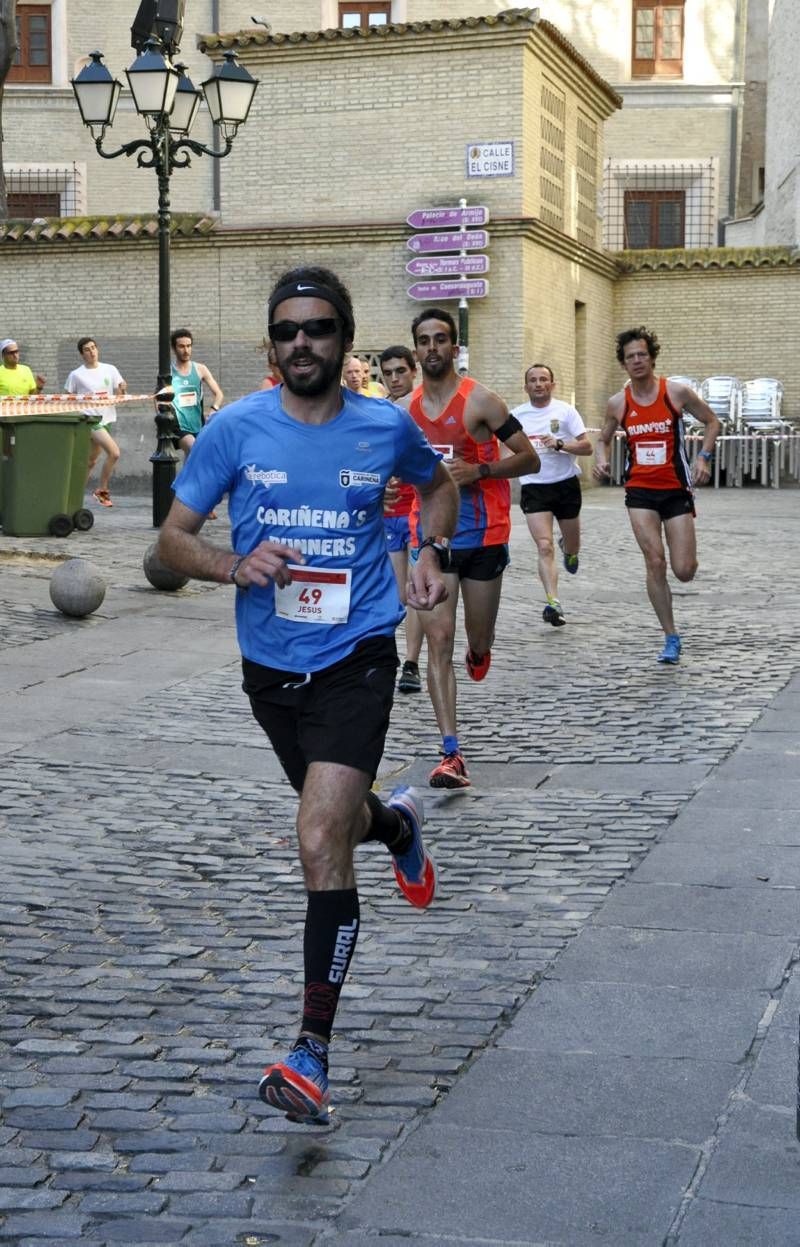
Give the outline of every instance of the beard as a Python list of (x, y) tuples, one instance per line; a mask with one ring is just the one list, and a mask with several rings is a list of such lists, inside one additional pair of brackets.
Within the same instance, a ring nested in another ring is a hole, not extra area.
[[(329, 359), (322, 358), (307, 348), (295, 350), (285, 359), (279, 361), (284, 383), (289, 391), (296, 396), (313, 398), (323, 394), (334, 386), (338, 387), (345, 353), (342, 345), (335, 358)], [(302, 376), (293, 375), (291, 365), (299, 361), (311, 363), (316, 366), (314, 371)]]
[(452, 366), (452, 356), (447, 356), (443, 354), (434, 354), (420, 359), (420, 367), (424, 375), (434, 378), (438, 378), (446, 374)]

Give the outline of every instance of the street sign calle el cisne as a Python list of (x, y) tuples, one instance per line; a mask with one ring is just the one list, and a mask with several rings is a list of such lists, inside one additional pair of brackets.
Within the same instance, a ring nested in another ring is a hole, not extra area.
[(458, 279), (416, 283), (408, 288), (408, 295), (415, 300), (426, 301), (467, 298), (485, 298), (489, 291), (489, 284), (487, 280), (480, 278), (475, 279)]

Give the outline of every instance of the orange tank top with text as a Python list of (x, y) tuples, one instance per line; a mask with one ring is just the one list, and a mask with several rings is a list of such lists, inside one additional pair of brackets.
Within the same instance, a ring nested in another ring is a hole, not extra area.
[(691, 489), (691, 475), (686, 455), (682, 415), (673, 405), (668, 396), (666, 377), (659, 377), (657, 397), (650, 404), (644, 405), (633, 397), (628, 386), (625, 390), (625, 406), (620, 423), (627, 437), (627, 457), (625, 475), (625, 486), (654, 490)]
[[(496, 462), (500, 458), (497, 439), (493, 436), (483, 443), (476, 442), (465, 427), (464, 416), (467, 399), (477, 383), (472, 378), (461, 378), (455, 393), (437, 419), (431, 421), (425, 414), (422, 403), (423, 390), (421, 386), (413, 391), (409, 410), (412, 417), (434, 449), (442, 453), (445, 465), (457, 458), (471, 464)], [(460, 508), (456, 531), (452, 543), (454, 548), (466, 549), (507, 543), (510, 533), (510, 486), (508, 480), (487, 478), (460, 488)], [(411, 511), (410, 524), (413, 545), (419, 545), (424, 536), (435, 535), (421, 533), (418, 495)]]

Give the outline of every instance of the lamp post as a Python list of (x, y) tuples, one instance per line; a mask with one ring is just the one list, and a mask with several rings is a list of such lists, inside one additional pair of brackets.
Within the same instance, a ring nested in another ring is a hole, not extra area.
[[(224, 60), (201, 86), (213, 122), (225, 145), (218, 151), (188, 137), (200, 106), (201, 92), (194, 87), (181, 64), (172, 64), (178, 47), (161, 23), (160, 38), (148, 37), (126, 75), (137, 113), (144, 118), (149, 136), (126, 143), (111, 152), (102, 148), (106, 131), (112, 126), (122, 85), (108, 70), (99, 51), (90, 53), (90, 61), (71, 82), (83, 122), (88, 127), (100, 156), (107, 160), (136, 153), (138, 167), (155, 169), (158, 182), (159, 299), (157, 391), (171, 387), (170, 338), (170, 244), (171, 220), (169, 192), (172, 170), (190, 166), (192, 153), (221, 159), (230, 153), (238, 129), (247, 119), (258, 82), (236, 60), (235, 52), (225, 51)], [(156, 426), (157, 446), (149, 461), (153, 464), (153, 526), (160, 527), (169, 510), (177, 460), (172, 451), (173, 416), (170, 402), (157, 404)]]

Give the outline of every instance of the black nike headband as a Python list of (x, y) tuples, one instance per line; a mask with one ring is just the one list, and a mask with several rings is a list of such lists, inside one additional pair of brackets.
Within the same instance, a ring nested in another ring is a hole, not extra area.
[(330, 303), (339, 313), (344, 324), (346, 338), (351, 338), (354, 332), (354, 320), (352, 311), (343, 300), (339, 294), (328, 286), (311, 281), (306, 282), (299, 280), (282, 286), (272, 293), (268, 306), (268, 324), (272, 323), (275, 308), (285, 300), (298, 297), (317, 297)]

